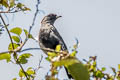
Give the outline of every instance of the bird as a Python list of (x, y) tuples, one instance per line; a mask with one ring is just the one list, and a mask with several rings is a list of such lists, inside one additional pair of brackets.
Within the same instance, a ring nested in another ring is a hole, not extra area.
[[(42, 19), (41, 24), (41, 25), (38, 38), (39, 44), (41, 49), (42, 48), (47, 48), (55, 50), (57, 45), (61, 45), (61, 50), (64, 51), (68, 51), (67, 47), (63, 39), (56, 28), (55, 28), (54, 24), (57, 19), (63, 16), (58, 16), (57, 14), (51, 13), (47, 15)], [(65, 68), (66, 72), (69, 79), (73, 79), (73, 78), (69, 72), (68, 71), (66, 67)], [(47, 54), (47, 51), (45, 50), (42, 51), (46, 54)]]

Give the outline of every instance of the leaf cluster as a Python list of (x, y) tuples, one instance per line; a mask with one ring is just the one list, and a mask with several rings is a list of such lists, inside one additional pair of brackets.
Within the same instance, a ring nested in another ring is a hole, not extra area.
[(25, 5), (20, 2), (18, 1), (20, 0), (0, 0), (0, 13), (13, 13), (21, 11), (27, 11), (31, 9), (25, 6)]
[[(13, 42), (8, 45), (8, 48), (9, 52), (4, 53), (0, 54), (0, 60), (6, 60), (7, 62), (11, 62), (17, 64), (21, 64), (19, 65), (23, 64), (27, 64), (28, 62), (28, 58), (31, 58), (29, 57), (34, 56), (30, 53), (23, 53), (20, 55), (17, 54), (18, 50), (20, 52), (23, 46), (23, 44), (26, 40), (30, 39), (34, 39), (32, 35), (28, 33), (29, 32), (25, 29), (21, 29), (20, 27), (14, 27), (16, 28), (12, 28), (12, 29), (8, 31), (12, 34), (11, 37), (11, 38)], [(27, 71), (23, 71), (23, 69), (20, 69), (19, 74), (19, 76), (21, 79), (26, 77), (25, 72), (27, 74), (28, 78), (29, 79), (33, 79), (35, 74), (35, 72), (32, 68), (28, 68)], [(26, 36), (25, 40), (23, 41), (21, 37), (22, 32), (24, 32), (24, 33)], [(15, 77), (14, 80), (16, 79)]]
[(88, 61), (84, 59), (85, 63), (86, 62), (85, 66), (86, 65), (89, 71), (89, 72), (91, 79), (91, 80), (95, 79), (93, 80), (120, 80), (120, 65), (118, 65), (118, 72), (115, 68), (111, 67), (112, 72), (113, 70), (113, 75), (112, 73), (108, 73), (104, 72), (106, 71), (106, 68), (105, 67), (99, 68), (98, 69), (96, 58), (97, 60), (97, 56), (90, 56)]

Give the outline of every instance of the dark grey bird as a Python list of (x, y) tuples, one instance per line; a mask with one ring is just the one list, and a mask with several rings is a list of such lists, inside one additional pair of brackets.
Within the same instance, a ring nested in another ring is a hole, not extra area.
[[(58, 16), (55, 14), (50, 14), (46, 16), (45, 16), (41, 22), (41, 27), (39, 33), (39, 39), (38, 37), (40, 47), (43, 48), (47, 48), (54, 49), (54, 51), (57, 45), (61, 45), (61, 50), (65, 51), (66, 50), (67, 52), (67, 47), (62, 38), (57, 30), (54, 26), (54, 21), (55, 23), (56, 19), (60, 18), (62, 16)], [(72, 77), (68, 72), (68, 71), (65, 67), (65, 69), (67, 73), (68, 78), (71, 79)], [(47, 54), (47, 51), (43, 50), (44, 53)]]

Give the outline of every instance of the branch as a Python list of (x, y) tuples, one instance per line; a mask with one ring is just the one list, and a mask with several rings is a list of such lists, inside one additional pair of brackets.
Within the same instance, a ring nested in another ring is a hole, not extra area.
[[(13, 50), (16, 49), (14, 47), (12, 38), (10, 33), (7, 27), (9, 25), (6, 25), (6, 24), (1, 14), (0, 13), (0, 17), (2, 21), (7, 32), (9, 36), (12, 46)], [(17, 57), (17, 53), (15, 52), (14, 51), (14, 55), (16, 59), (15, 61), (18, 62), (18, 64), (21, 68), (27, 79), (28, 80), (29, 80), (29, 79), (21, 64), (19, 63)]]

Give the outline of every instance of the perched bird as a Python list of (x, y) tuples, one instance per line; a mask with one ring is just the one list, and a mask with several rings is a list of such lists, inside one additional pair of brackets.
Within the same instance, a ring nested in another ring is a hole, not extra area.
[[(45, 16), (41, 22), (41, 27), (39, 33), (39, 39), (38, 37), (39, 44), (41, 48), (47, 48), (54, 49), (55, 50), (57, 45), (61, 45), (61, 50), (66, 51), (67, 51), (67, 47), (64, 42), (62, 38), (57, 30), (54, 26), (54, 23), (56, 20), (57, 19), (63, 16), (58, 16), (55, 14), (48, 14), (50, 15)], [(68, 72), (68, 71), (65, 67), (65, 69), (67, 73), (68, 78), (71, 79), (72, 77)], [(47, 51), (43, 50), (44, 53), (47, 54)]]

